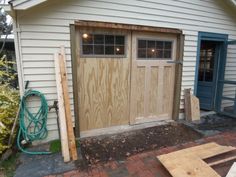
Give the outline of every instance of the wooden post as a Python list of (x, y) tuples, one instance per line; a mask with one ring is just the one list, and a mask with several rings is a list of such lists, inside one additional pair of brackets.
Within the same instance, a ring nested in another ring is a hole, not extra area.
[(182, 75), (182, 71), (183, 63), (182, 65), (183, 60), (184, 44), (184, 36), (183, 34), (179, 34), (177, 39), (177, 57), (176, 62), (178, 62), (178, 64), (176, 64), (175, 71), (175, 79), (174, 94), (173, 105), (173, 109), (172, 114), (173, 120), (178, 120), (179, 118), (180, 103), (181, 93)]
[(55, 69), (56, 82), (57, 88), (58, 101), (59, 113), (59, 126), (61, 134), (61, 141), (62, 155), (64, 159), (64, 162), (68, 162), (70, 161), (70, 157), (68, 145), (67, 129), (66, 122), (65, 113), (64, 102), (62, 89), (61, 76), (59, 62), (59, 54), (57, 53), (54, 55)]
[(68, 141), (69, 145), (70, 154), (72, 158), (72, 160), (77, 160), (77, 151), (76, 146), (74, 133), (73, 128), (71, 111), (70, 106), (69, 92), (67, 78), (66, 66), (65, 55), (65, 51), (64, 47), (61, 47), (61, 52), (59, 55), (59, 62), (61, 74), (62, 88), (64, 100), (65, 109), (65, 113), (67, 128)]
[(71, 24), (70, 27), (70, 34), (71, 54), (72, 72), (73, 88), (73, 92), (74, 110), (75, 128), (75, 134), (76, 138), (79, 138), (80, 136), (80, 131), (79, 114), (79, 108), (78, 83), (78, 62), (77, 53), (79, 53), (80, 52), (76, 50), (79, 50), (77, 46), (78, 46), (77, 41), (76, 43), (78, 36), (76, 35), (78, 35), (75, 28), (75, 25)]

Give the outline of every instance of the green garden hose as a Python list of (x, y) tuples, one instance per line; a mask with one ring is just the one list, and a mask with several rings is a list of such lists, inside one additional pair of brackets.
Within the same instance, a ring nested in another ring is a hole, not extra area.
[[(18, 147), (21, 151), (25, 153), (34, 155), (45, 154), (49, 154), (52, 152), (31, 152), (25, 149), (21, 146), (21, 138), (22, 138), (27, 142), (32, 142), (36, 140), (41, 140), (47, 137), (48, 133), (47, 128), (47, 124), (48, 106), (47, 102), (43, 94), (38, 91), (32, 90), (27, 90), (21, 100), (20, 106), (19, 121), (19, 130), (17, 138), (17, 143)], [(29, 109), (27, 103), (28, 102), (30, 97), (35, 97), (35, 96), (40, 98), (41, 104), (37, 112), (38, 113), (31, 113)]]

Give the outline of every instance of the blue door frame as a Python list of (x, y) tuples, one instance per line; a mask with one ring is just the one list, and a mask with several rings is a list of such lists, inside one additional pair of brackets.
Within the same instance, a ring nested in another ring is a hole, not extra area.
[[(222, 62), (222, 70), (219, 72), (223, 72), (222, 73), (219, 78), (218, 90), (217, 94), (217, 112), (224, 115), (231, 117), (236, 118), (236, 91), (235, 93), (235, 97), (233, 98), (225, 96), (223, 96), (223, 92), (224, 84), (233, 85), (234, 85), (236, 89), (236, 81), (234, 80), (225, 80), (225, 76), (224, 78), (225, 71), (226, 61), (225, 59), (223, 64)], [(229, 100), (233, 102), (234, 102), (233, 108), (233, 112), (229, 112), (221, 108), (222, 100)], [(227, 54), (227, 50), (229, 45), (236, 45), (236, 40), (232, 40), (234, 41), (228, 41), (226, 45), (225, 46), (225, 53), (223, 54), (226, 59)]]
[(198, 37), (197, 56), (195, 72), (195, 77), (194, 92), (195, 96), (197, 94), (198, 80), (198, 73), (200, 60), (200, 56), (201, 42), (204, 41), (214, 41), (220, 44), (219, 45), (218, 51), (219, 49), (219, 59), (217, 62), (216, 70), (215, 74), (217, 74), (213, 77), (215, 77), (214, 88), (213, 107), (212, 109), (216, 111), (220, 109), (220, 106), (216, 103), (218, 103), (219, 95), (224, 91), (219, 88), (218, 87), (218, 80), (224, 78), (224, 71), (226, 60), (226, 56), (228, 36), (227, 34), (210, 33), (206, 32), (199, 32)]

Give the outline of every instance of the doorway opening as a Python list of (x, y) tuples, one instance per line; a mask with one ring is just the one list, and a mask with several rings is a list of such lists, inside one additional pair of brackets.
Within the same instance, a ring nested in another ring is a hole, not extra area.
[(199, 97), (200, 104), (200, 108), (204, 110), (214, 110), (215, 95), (217, 83), (216, 81), (217, 79), (218, 64), (219, 56), (219, 47), (220, 43), (215, 41), (210, 41), (202, 40), (201, 42), (200, 51), (200, 55), (198, 73), (197, 95), (198, 99)]
[(217, 97), (219, 77), (221, 68), (221, 64), (225, 59), (226, 58), (222, 55), (225, 45), (225, 41), (227, 41), (228, 36), (223, 34), (208, 33), (200, 32), (199, 35), (199, 42), (196, 73), (195, 90), (195, 94), (199, 99), (201, 112), (202, 111), (206, 113), (207, 112), (217, 111)]

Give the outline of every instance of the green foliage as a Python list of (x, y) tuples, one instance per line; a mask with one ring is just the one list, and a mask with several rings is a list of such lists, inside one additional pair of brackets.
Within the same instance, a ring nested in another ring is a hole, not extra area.
[(12, 62), (7, 61), (6, 59), (6, 55), (5, 55), (1, 57), (0, 62), (0, 84), (13, 85), (10, 83), (14, 82), (17, 76), (17, 74), (12, 67), (14, 63)]
[(61, 144), (60, 140), (55, 140), (51, 142), (50, 145), (50, 152), (55, 153), (62, 151), (61, 150)]
[(16, 76), (13, 76), (7, 72), (7, 69), (9, 69), (9, 63), (7, 63), (3, 58), (1, 59), (0, 60), (0, 78), (5, 77), (4, 81), (0, 84), (0, 154), (1, 154), (9, 147), (7, 146), (8, 140), (11, 130), (14, 120), (16, 116), (19, 104), (19, 94), (18, 90), (14, 89), (10, 85), (11, 80)]
[(10, 157), (10, 158), (0, 163), (0, 177), (2, 172), (2, 176), (3, 174), (7, 177), (12, 177), (14, 176), (14, 172), (16, 168), (17, 164), (17, 160), (19, 156), (19, 154), (17, 153), (11, 156)]

